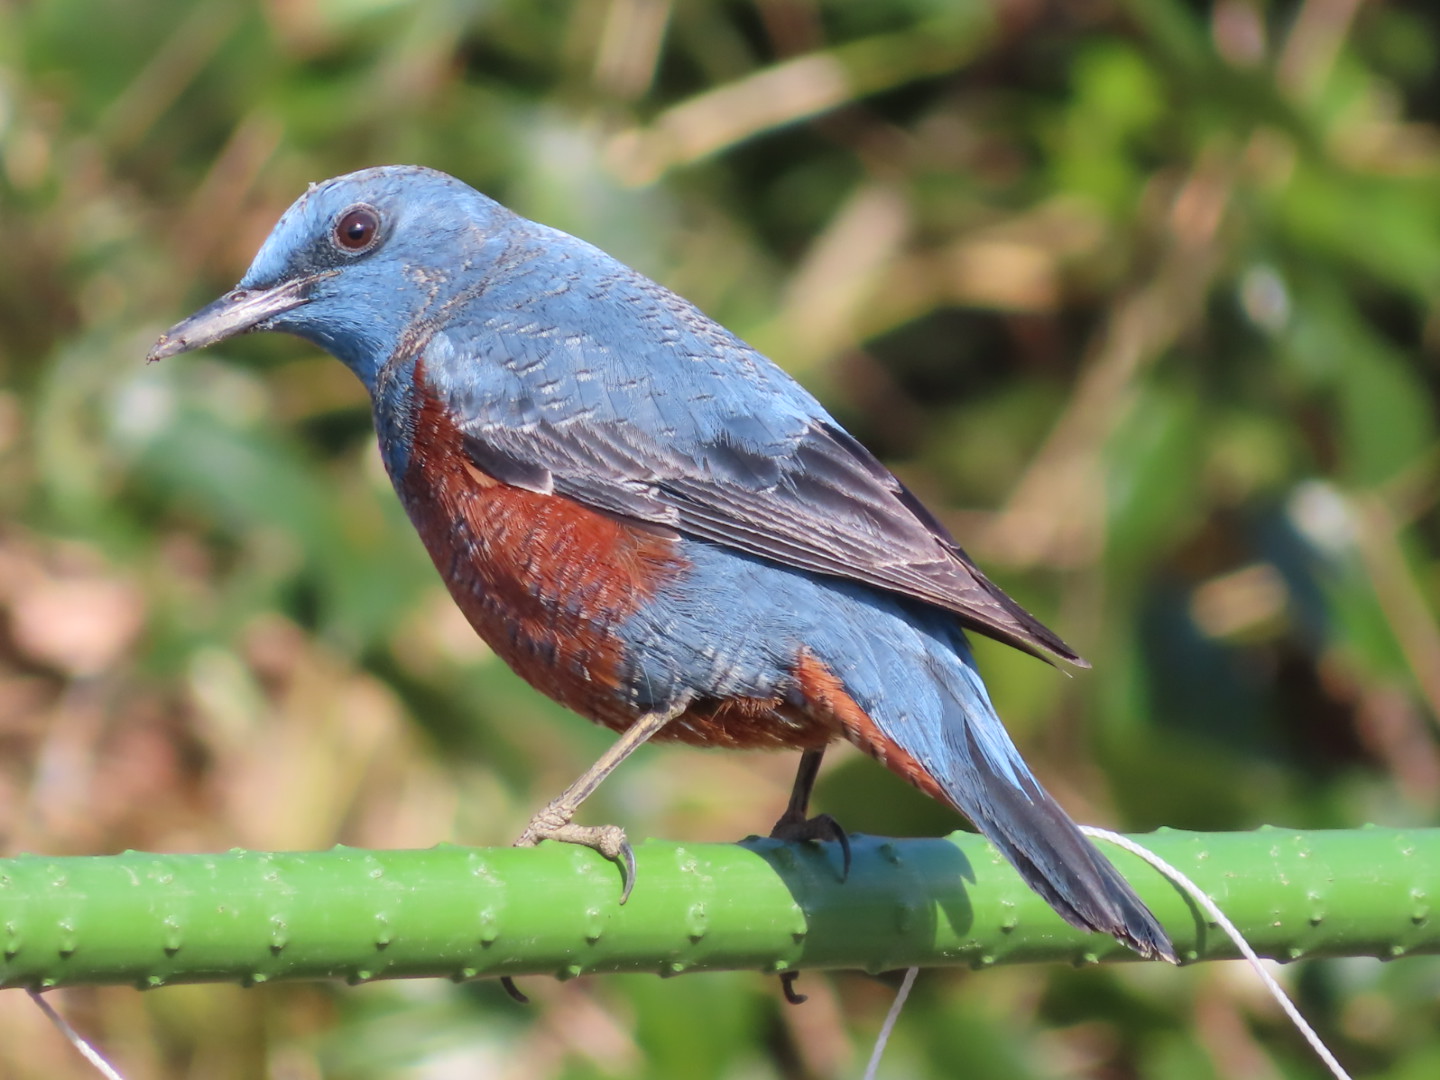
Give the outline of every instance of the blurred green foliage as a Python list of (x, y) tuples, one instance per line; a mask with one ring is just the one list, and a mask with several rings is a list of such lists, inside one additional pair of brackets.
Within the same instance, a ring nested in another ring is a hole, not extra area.
[[(0, 829), (4, 849), (65, 852), (505, 841), (609, 739), (537, 697), (486, 654), (451, 608), (379, 471), (362, 390), (338, 364), (293, 341), (261, 338), (156, 366), (140, 360), (160, 329), (232, 284), (281, 210), (312, 180), (382, 162), (419, 162), (451, 171), (524, 213), (586, 237), (681, 292), (794, 371), (939, 510), (981, 563), (1096, 664), (1070, 679), (1000, 647), (981, 647), (995, 699), (1037, 769), (1081, 820), (1194, 828), (1434, 823), (1440, 802), (1436, 358), (1440, 348), (1440, 14), (1423, 0), (494, 0), (12, 1), (0, 4)], [(742, 975), (671, 980), (637, 977), (526, 986), (538, 1005), (520, 1011), (489, 984), (69, 992), (62, 1003), (132, 1074), (159, 1077), (820, 1077), (857, 1075), (893, 990), (859, 976), (805, 977), (810, 1004), (789, 1009), (769, 981)], [(1319, 1076), (1318, 1065), (1243, 974), (1137, 968), (925, 974), (883, 1069), (892, 1076)], [(1440, 1070), (1440, 964), (1319, 962), (1285, 973), (1323, 1033), (1359, 1074), (1409, 1080)], [(630, 763), (587, 813), (665, 836), (718, 839), (764, 830), (783, 807), (792, 761), (655, 747)], [(855, 830), (939, 832), (955, 820), (867, 761), (836, 753), (819, 800)], [(0, 997), (0, 1075), (89, 1076), (20, 994)]]

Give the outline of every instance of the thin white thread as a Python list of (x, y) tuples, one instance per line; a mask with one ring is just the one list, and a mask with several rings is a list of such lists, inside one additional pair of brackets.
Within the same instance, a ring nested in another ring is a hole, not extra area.
[(106, 1080), (124, 1080), (124, 1077), (45, 1000), (38, 991), (31, 989), (29, 993), (31, 998), (49, 1020), (86, 1060), (90, 1062)]
[(864, 1075), (864, 1080), (875, 1080), (880, 1060), (902, 1009), (911, 991), (919, 971), (919, 967), (911, 967), (906, 972), (894, 1001), (881, 1028)]
[(1230, 937), (1297, 1028), (1338, 1080), (1351, 1080), (1349, 1075), (1304, 1018), (1288, 995), (1263, 965), (1260, 959), (1239, 931), (1208, 895), (1185, 874), (1145, 847), (1122, 835), (1098, 827), (1081, 826), (1081, 831), (1091, 837), (1106, 840), (1140, 857), (1183, 888), (1202, 906), (1213, 921)]

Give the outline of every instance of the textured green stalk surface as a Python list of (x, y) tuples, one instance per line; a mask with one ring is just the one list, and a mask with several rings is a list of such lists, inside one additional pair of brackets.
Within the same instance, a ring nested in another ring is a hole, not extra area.
[[(959, 833), (949, 839), (903, 840), (855, 836), (853, 871), (842, 883), (836, 848), (753, 839), (741, 844), (643, 843), (634, 895), (622, 908), (618, 868), (588, 850), (550, 843), (531, 850), (457, 848), (380, 852), (341, 848), (319, 853), (145, 854), (55, 858), (29, 855), (0, 860), (0, 987), (127, 983), (145, 987), (177, 982), (441, 976), (459, 979), (504, 975), (649, 971), (865, 969), (1042, 961), (1102, 962), (1131, 956), (1108, 938), (1079, 933), (1061, 922), (980, 838)], [(1191, 876), (1212, 895), (1263, 955), (1284, 959), (1320, 956), (1380, 956), (1440, 951), (1440, 928), (1430, 909), (1440, 889), (1440, 830), (1293, 831), (1268, 828), (1249, 833), (1207, 834), (1161, 831), (1138, 839)], [(1185, 959), (1233, 958), (1236, 949), (1160, 874), (1125, 852), (1111, 849), (1115, 861), (1162, 920)]]

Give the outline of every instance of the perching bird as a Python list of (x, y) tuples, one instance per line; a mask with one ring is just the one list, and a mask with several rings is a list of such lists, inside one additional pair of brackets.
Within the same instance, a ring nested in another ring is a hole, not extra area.
[(572, 825), (574, 811), (612, 769), (647, 738), (738, 748), (791, 748), (805, 751), (794, 796), (778, 830), (789, 837), (840, 838), (828, 819), (805, 820), (809, 789), (825, 745), (844, 737), (923, 791), (964, 813), (1068, 923), (1112, 935), (1146, 957), (1176, 958), (1167, 934), (1121, 876), (1036, 781), (1003, 728), (972, 661), (964, 626), (1034, 654), (1083, 663), (1063, 642), (984, 577), (930, 512), (786, 373), (684, 300), (579, 239), (520, 217), (451, 176), (420, 167), (377, 167), (315, 184), (280, 219), (237, 288), (166, 332), (149, 356), (157, 360), (253, 330), (287, 331), (320, 346), (348, 365), (370, 392), (383, 460), (401, 500), (453, 596), (478, 633), (528, 682), (577, 712), (623, 734), (596, 766), (533, 819), (519, 843), (551, 838), (590, 844), (613, 857), (630, 854), (619, 828)]

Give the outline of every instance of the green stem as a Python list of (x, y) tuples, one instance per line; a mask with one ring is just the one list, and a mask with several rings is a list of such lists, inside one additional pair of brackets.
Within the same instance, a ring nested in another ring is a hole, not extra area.
[[(0, 987), (341, 978), (449, 977), (649, 971), (866, 969), (1043, 961), (1108, 962), (1131, 955), (1115, 942), (1065, 926), (982, 839), (959, 833), (948, 840), (893, 840), (856, 836), (852, 875), (841, 883), (837, 850), (758, 839), (741, 844), (645, 843), (638, 848), (638, 881), (630, 903), (619, 907), (620, 877), (615, 867), (588, 850), (549, 843), (532, 850), (459, 848), (382, 852), (341, 848), (318, 853), (21, 857), (0, 860)], [(1440, 893), (1440, 830), (1366, 829), (1311, 833), (1266, 828), (1251, 833), (1205, 834), (1164, 830), (1140, 839), (1210, 892), (1262, 955), (1285, 959), (1320, 956), (1395, 956), (1440, 950), (1440, 923), (1430, 918), (1431, 899)], [(1185, 959), (1232, 958), (1237, 952), (1168, 881), (1133, 856), (1115, 849), (1113, 859), (1166, 926)]]

